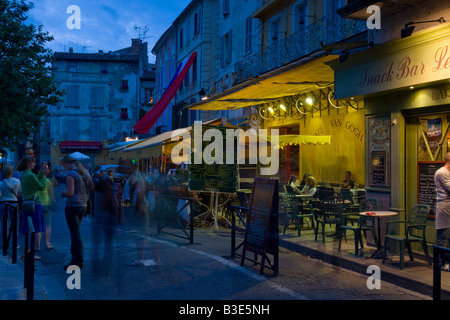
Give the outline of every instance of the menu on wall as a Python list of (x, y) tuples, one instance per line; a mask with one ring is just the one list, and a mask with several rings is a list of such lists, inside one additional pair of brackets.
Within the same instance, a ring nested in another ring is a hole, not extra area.
[(371, 161), (372, 167), (371, 174), (372, 172), (371, 179), (372, 185), (376, 185), (385, 186), (386, 184), (386, 152), (384, 151), (373, 151), (371, 157)]
[(427, 161), (419, 161), (418, 164), (418, 204), (429, 204), (430, 208), (429, 216), (435, 216), (436, 200), (436, 191), (434, 181), (434, 175), (437, 170), (443, 166), (444, 162), (442, 161), (433, 161), (435, 162)]
[(390, 143), (391, 125), (390, 116), (381, 116), (369, 118), (368, 123), (369, 153), (368, 155), (370, 160), (369, 167), (369, 185), (374, 186), (381, 186), (386, 187), (390, 186)]

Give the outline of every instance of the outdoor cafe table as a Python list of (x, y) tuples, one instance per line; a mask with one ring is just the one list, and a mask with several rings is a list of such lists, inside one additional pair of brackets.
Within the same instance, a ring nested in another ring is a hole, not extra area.
[(303, 203), (305, 201), (307, 202), (308, 201), (314, 198), (314, 197), (308, 194), (295, 194), (295, 197), (299, 199), (299, 201)]
[(377, 245), (377, 249), (375, 252), (372, 256), (372, 258), (382, 258), (382, 252), (383, 248), (381, 246), (381, 236), (380, 223), (380, 219), (383, 218), (391, 217), (399, 214), (397, 213), (399, 212), (391, 211), (365, 211), (358, 213), (362, 216), (373, 217), (377, 218), (378, 222), (377, 235), (378, 233)]

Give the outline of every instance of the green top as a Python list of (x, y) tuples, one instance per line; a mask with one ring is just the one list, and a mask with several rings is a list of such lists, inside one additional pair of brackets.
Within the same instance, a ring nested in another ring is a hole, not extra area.
[(37, 196), (38, 202), (45, 206), (48, 206), (53, 199), (50, 199), (51, 195), (50, 194), (51, 183), (49, 179), (44, 177), (45, 182), (45, 186), (44, 190), (41, 191), (37, 191)]
[(44, 190), (46, 186), (46, 181), (41, 170), (37, 176), (30, 170), (24, 170), (21, 175), (20, 179), (22, 188), (22, 194), (23, 200), (31, 200), (35, 199), (36, 192)]

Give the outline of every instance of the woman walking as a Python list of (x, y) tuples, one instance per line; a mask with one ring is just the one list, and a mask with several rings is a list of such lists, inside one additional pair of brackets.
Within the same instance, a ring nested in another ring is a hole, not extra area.
[(62, 161), (63, 166), (68, 173), (66, 179), (66, 190), (62, 193), (62, 197), (66, 197), (65, 214), (67, 224), (70, 232), (71, 240), (71, 251), (72, 257), (70, 263), (64, 266), (65, 271), (71, 265), (75, 265), (82, 269), (83, 265), (83, 254), (84, 250), (80, 230), (80, 225), (83, 217), (87, 209), (87, 205), (88, 195), (87, 186), (89, 182), (85, 182), (83, 179), (86, 173), (84, 168), (76, 160), (69, 156), (65, 156)]
[[(43, 209), (41, 204), (37, 198), (37, 191), (41, 191), (45, 189), (46, 183), (42, 169), (39, 172), (37, 176), (31, 171), (35, 168), (36, 162), (35, 158), (30, 156), (24, 156), (19, 163), (17, 169), (22, 172), (20, 178), (22, 190), (22, 195), (23, 203), (22, 201), (23, 217), (21, 227), (21, 234), (26, 234), (28, 231), (28, 217), (31, 216), (36, 236), (36, 240), (40, 239), (41, 233), (46, 231), (44, 219)], [(31, 206), (25, 206), (25, 201), (34, 201), (34, 211)], [(35, 256), (35, 259), (40, 259), (40, 256)]]

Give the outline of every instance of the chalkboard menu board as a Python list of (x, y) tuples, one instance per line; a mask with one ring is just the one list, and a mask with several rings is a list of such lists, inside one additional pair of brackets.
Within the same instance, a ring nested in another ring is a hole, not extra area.
[(254, 182), (247, 220), (247, 225), (242, 256), (241, 265), (244, 265), (245, 252), (249, 251), (262, 256), (260, 273), (262, 274), (264, 269), (266, 259), (270, 262), (266, 255), (271, 253), (274, 257), (274, 263), (272, 267), (276, 275), (278, 271), (278, 181), (272, 179), (256, 177)]
[(437, 170), (443, 166), (444, 162), (442, 161), (433, 161), (435, 162), (427, 161), (418, 162), (418, 204), (429, 204), (430, 208), (429, 216), (435, 216), (436, 200), (436, 193), (434, 181), (434, 175)]

